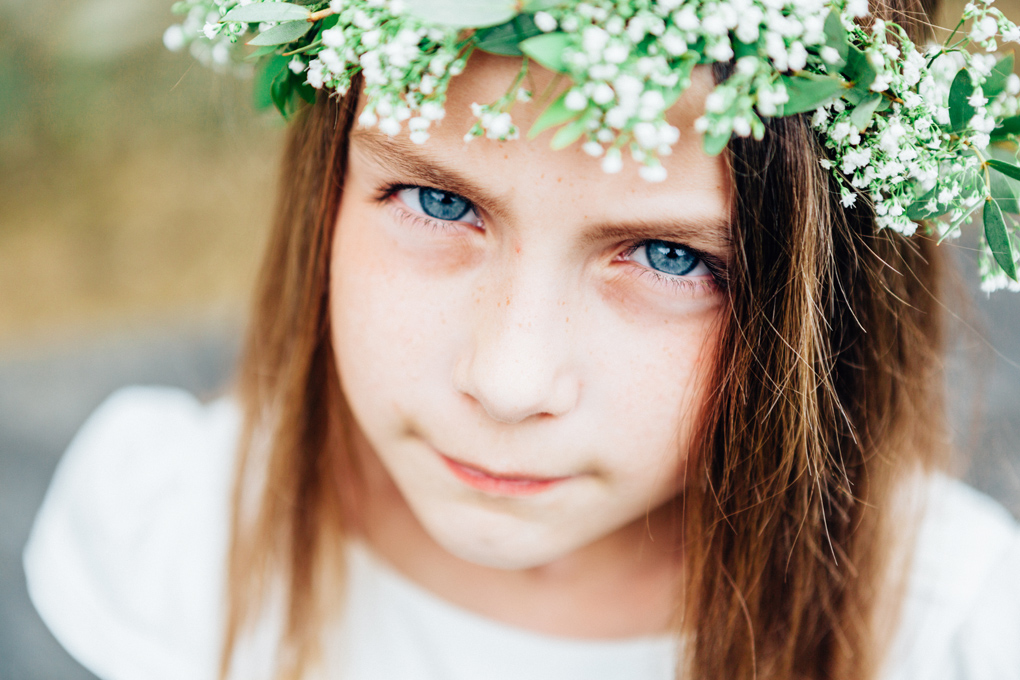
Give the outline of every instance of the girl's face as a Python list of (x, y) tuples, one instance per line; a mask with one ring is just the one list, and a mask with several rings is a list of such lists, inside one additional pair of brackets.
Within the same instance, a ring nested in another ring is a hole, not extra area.
[[(721, 283), (732, 254), (729, 229), (731, 188), (723, 159), (703, 154), (701, 136), (692, 129), (711, 83), (708, 71), (696, 72), (694, 85), (670, 113), (681, 139), (664, 162), (669, 174), (665, 183), (647, 183), (628, 160), (620, 174), (608, 175), (579, 146), (553, 152), (547, 132), (533, 141), (462, 140), (471, 125), (470, 103), (495, 101), (514, 78), (519, 61), (476, 54), (463, 76), (452, 79), (446, 116), (423, 147), (361, 127), (354, 130), (332, 255), (331, 322), (341, 385), (363, 436), (428, 534), (455, 557), (505, 569), (544, 565), (626, 527), (678, 494), (683, 486), (695, 421), (709, 393), (719, 321), (727, 301)], [(542, 107), (517, 103), (514, 120), (526, 132)], [(552, 76), (542, 71), (532, 76), (537, 101)]]

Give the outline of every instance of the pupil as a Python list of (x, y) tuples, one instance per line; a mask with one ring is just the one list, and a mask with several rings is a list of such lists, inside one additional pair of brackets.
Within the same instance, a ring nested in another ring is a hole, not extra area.
[(685, 275), (694, 269), (698, 262), (698, 258), (685, 248), (678, 244), (662, 241), (649, 241), (645, 247), (649, 264), (655, 269), (667, 274), (680, 276)]
[(432, 218), (447, 221), (453, 221), (462, 218), (470, 208), (469, 201), (455, 194), (434, 189), (421, 188), (419, 198), (422, 209), (425, 214)]

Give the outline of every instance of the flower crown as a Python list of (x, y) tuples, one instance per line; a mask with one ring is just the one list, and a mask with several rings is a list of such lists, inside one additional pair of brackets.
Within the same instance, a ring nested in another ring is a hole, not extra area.
[[(166, 31), (164, 41), (171, 50), (187, 46), (198, 59), (217, 68), (257, 61), (256, 100), (274, 104), (286, 117), (323, 87), (343, 95), (360, 72), (366, 104), (358, 122), (395, 136), (406, 123), (411, 141), (424, 144), (431, 124), (442, 118), (449, 79), (462, 71), (473, 50), (524, 57), (518, 76), (500, 100), (471, 107), (477, 120), (466, 136), (509, 140), (520, 134), (509, 113), (514, 102), (532, 97), (522, 86), (530, 60), (570, 78), (571, 86), (546, 107), (527, 135), (558, 127), (551, 144), (558, 149), (580, 141), (609, 174), (620, 170), (625, 149), (638, 162), (644, 179), (660, 182), (667, 175), (658, 158), (669, 153), (680, 131), (666, 122), (665, 113), (689, 85), (696, 64), (733, 62), (732, 73), (709, 94), (697, 126), (708, 154), (720, 154), (732, 136), (764, 138), (764, 119), (806, 113), (829, 154), (822, 162), (838, 182), (843, 207), (851, 210), (860, 199), (872, 202), (878, 227), (912, 235), (920, 222), (940, 239), (955, 237), (976, 210), (983, 207), (982, 289), (1019, 288), (1020, 235), (1017, 137), (1020, 133), (1020, 78), (1013, 73), (1014, 54), (997, 60), (998, 39), (1020, 43), (1020, 29), (985, 0), (971, 2), (944, 44), (918, 48), (900, 25), (868, 17), (868, 0), (310, 0), (180, 0), (173, 9), (186, 18)], [(242, 41), (256, 49), (246, 56), (239, 53)]]

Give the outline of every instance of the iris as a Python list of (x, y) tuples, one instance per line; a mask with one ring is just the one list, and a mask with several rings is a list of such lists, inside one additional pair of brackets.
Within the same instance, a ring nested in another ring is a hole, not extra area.
[(430, 188), (419, 188), (419, 198), (422, 211), (430, 217), (441, 220), (452, 221), (461, 219), (471, 208), (470, 202), (457, 194)]
[(665, 241), (653, 240), (645, 244), (646, 252), (649, 265), (654, 269), (666, 274), (680, 276), (689, 274), (699, 263), (699, 259), (686, 248), (678, 244)]

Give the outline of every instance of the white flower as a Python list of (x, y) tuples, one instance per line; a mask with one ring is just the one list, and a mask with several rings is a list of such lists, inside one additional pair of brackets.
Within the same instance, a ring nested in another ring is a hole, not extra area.
[(751, 133), (751, 128), (750, 123), (744, 116), (736, 116), (732, 122), (733, 132), (741, 137), (748, 137)]
[(288, 68), (295, 74), (299, 74), (303, 72), (305, 68), (305, 64), (299, 57), (295, 56), (288, 64)]
[(603, 59), (610, 64), (620, 64), (626, 61), (630, 54), (630, 50), (625, 44), (618, 42), (614, 42), (605, 49), (603, 53)]
[(677, 33), (672, 31), (667, 31), (662, 37), (660, 42), (665, 50), (672, 56), (679, 56), (687, 52), (688, 46), (683, 37)]
[(806, 65), (808, 54), (806, 49), (802, 43), (798, 41), (791, 45), (789, 50), (788, 65), (791, 70), (796, 71), (802, 70)]
[(840, 61), (840, 55), (837, 49), (827, 45), (820, 50), (820, 55), (827, 64), (834, 64)]
[(367, 127), (372, 127), (378, 123), (378, 118), (374, 112), (370, 109), (366, 109), (359, 115), (358, 122), (360, 126)]
[(1009, 95), (1014, 96), (1020, 94), (1020, 76), (1014, 73), (1009, 75), (1006, 82), (1005, 90)]
[(846, 7), (846, 11), (854, 18), (861, 18), (867, 16), (869, 13), (868, 0), (849, 0)]
[(603, 29), (595, 26), (587, 26), (582, 33), (582, 45), (584, 50), (590, 57), (594, 57), (600, 54), (610, 39), (609, 33)]
[(700, 22), (696, 14), (694, 9), (690, 4), (679, 11), (673, 14), (673, 23), (680, 29), (686, 31), (696, 31), (700, 26)]
[(607, 104), (615, 99), (615, 91), (606, 83), (599, 83), (594, 89), (591, 94), (591, 98), (596, 104), (603, 105)]
[(987, 14), (982, 17), (973, 23), (969, 37), (972, 41), (980, 43), (997, 35), (998, 29), (997, 22), (993, 16)]
[(589, 155), (595, 157), (601, 156), (604, 152), (603, 146), (597, 141), (589, 140), (582, 145), (582, 149)]
[(608, 174), (614, 174), (620, 172), (622, 169), (622, 157), (619, 149), (615, 147), (611, 147), (606, 153), (601, 163), (601, 166), (604, 172)]
[(659, 135), (656, 127), (653, 123), (647, 122), (640, 122), (634, 126), (632, 131), (637, 142), (642, 148), (650, 149), (658, 146), (658, 141)]
[(660, 164), (654, 165), (644, 165), (639, 168), (639, 175), (648, 182), (656, 183), (664, 181), (667, 176), (667, 170)]
[(838, 142), (846, 138), (852, 132), (852, 127), (850, 123), (846, 121), (839, 122), (829, 131), (829, 137), (834, 141)]
[(1011, 26), (1002, 32), (1002, 37), (1004, 41), (1011, 42), (1020, 42), (1020, 28), (1015, 25), (1011, 25)]
[(487, 137), (501, 140), (506, 138), (512, 132), (513, 128), (512, 120), (509, 113), (504, 112), (495, 116), (489, 121), (487, 125), (483, 122), (483, 126), (487, 129)]
[(706, 48), (705, 53), (714, 60), (718, 62), (728, 62), (734, 55), (730, 42), (727, 38), (723, 38)]
[(705, 110), (710, 113), (715, 113), (717, 114), (725, 112), (727, 107), (726, 97), (724, 93), (716, 89), (707, 96), (705, 102)]
[(395, 136), (400, 132), (401, 128), (400, 124), (394, 117), (388, 117), (379, 121), (378, 125), (378, 129), (385, 134), (389, 136)]
[(557, 26), (557, 21), (552, 15), (544, 11), (539, 11), (534, 16), (534, 21), (536, 26), (543, 32), (551, 32), (556, 30)]
[(892, 75), (887, 73), (883, 73), (878, 75), (870, 86), (870, 90), (876, 92), (883, 92), (889, 89), (892, 79)]
[(204, 26), (202, 30), (203, 33), (207, 39), (211, 40), (215, 39), (221, 30), (222, 24), (217, 23), (213, 22), (207, 22)]
[(321, 37), (323, 43), (326, 47), (337, 48), (342, 48), (345, 44), (346, 40), (343, 31), (340, 27), (333, 27), (322, 32)]
[(309, 64), (306, 79), (307, 83), (316, 89), (321, 89), (324, 84), (324, 72), (323, 74), (324, 64), (318, 59), (313, 59)]
[(844, 208), (849, 208), (854, 206), (856, 202), (857, 194), (853, 192), (848, 191), (842, 195), (841, 199), (841, 203)]
[(568, 110), (579, 111), (586, 109), (589, 103), (587, 97), (582, 90), (575, 88), (569, 91), (564, 101), (564, 105)]
[(414, 144), (421, 145), (426, 143), (430, 136), (428, 132), (422, 130), (420, 131), (416, 131), (410, 132), (409, 137), (410, 141)]
[(985, 106), (988, 102), (988, 99), (983, 94), (982, 88), (979, 87), (974, 90), (968, 101), (971, 106), (976, 108)]

